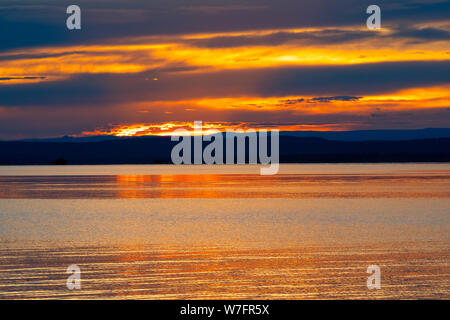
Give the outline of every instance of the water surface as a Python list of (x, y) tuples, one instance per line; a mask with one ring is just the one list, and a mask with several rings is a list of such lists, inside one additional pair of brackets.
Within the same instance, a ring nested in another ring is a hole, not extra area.
[[(450, 298), (450, 166), (446, 164), (357, 164), (331, 165), (284, 165), (277, 176), (259, 176), (258, 167), (240, 166), (211, 167), (132, 166), (0, 167), (0, 298), (16, 298), (209, 299), (231, 298), (250, 299), (373, 298)], [(83, 289), (71, 291), (66, 288), (66, 268), (73, 263), (81, 267)], [(367, 267), (374, 264), (380, 266), (382, 274), (382, 290), (367, 290)]]

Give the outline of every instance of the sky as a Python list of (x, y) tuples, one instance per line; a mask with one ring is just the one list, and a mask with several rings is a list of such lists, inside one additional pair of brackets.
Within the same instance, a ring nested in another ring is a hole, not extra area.
[[(70, 3), (60, 0), (1, 0), (0, 5), (0, 139), (12, 139), (111, 134), (122, 136), (154, 134), (165, 135), (179, 128), (191, 128), (195, 120), (203, 121), (205, 127), (223, 130), (239, 128), (330, 131), (380, 129), (450, 128), (450, 1), (434, 0), (391, 0), (387, 1), (343, 0), (242, 0), (236, 1), (214, 0), (76, 0)], [(66, 26), (66, 7), (76, 3), (81, 9), (81, 30), (68, 30)], [(377, 4), (381, 9), (381, 30), (369, 30), (366, 25), (368, 5)]]

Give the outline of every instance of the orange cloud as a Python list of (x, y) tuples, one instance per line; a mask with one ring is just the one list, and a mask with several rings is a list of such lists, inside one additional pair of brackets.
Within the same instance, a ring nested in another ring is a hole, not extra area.
[[(449, 41), (421, 42), (412, 43), (407, 39), (397, 39), (388, 42), (385, 38), (370, 36), (374, 32), (354, 27), (343, 27), (339, 31), (361, 32), (369, 35), (359, 40), (340, 43), (305, 43), (301, 41), (291, 41), (275, 45), (266, 44), (231, 47), (197, 47), (195, 41), (225, 37), (252, 37), (272, 35), (284, 32), (294, 35), (307, 35), (312, 32), (332, 31), (336, 28), (281, 29), (270, 30), (169, 36), (158, 36), (123, 39), (116, 43), (59, 47), (47, 47), (12, 51), (0, 54), (0, 59), (7, 57), (0, 66), (0, 85), (6, 85), (26, 83), (26, 80), (4, 81), (1, 78), (14, 77), (45, 77), (40, 81), (57, 81), (77, 74), (92, 73), (134, 73), (150, 70), (156, 71), (175, 66), (191, 67), (190, 72), (209, 70), (277, 67), (301, 65), (338, 65), (401, 61), (412, 61), (449, 60), (450, 56), (448, 51)], [(385, 27), (382, 32), (387, 38), (393, 31)]]

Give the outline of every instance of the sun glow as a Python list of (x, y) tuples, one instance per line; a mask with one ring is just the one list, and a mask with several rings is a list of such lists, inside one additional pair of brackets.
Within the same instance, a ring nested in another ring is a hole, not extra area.
[[(99, 128), (93, 131), (84, 131), (81, 136), (86, 136), (109, 135), (120, 137), (153, 136), (193, 135), (194, 123), (184, 122), (167, 122), (169, 123), (151, 124), (113, 125), (106, 128)], [(203, 129), (202, 134), (207, 135), (216, 131), (225, 132), (228, 130), (247, 130), (251, 129), (256, 130), (264, 130), (278, 129), (281, 131), (342, 131), (348, 129), (347, 124), (300, 125), (266, 124), (238, 123), (205, 122), (202, 126)]]

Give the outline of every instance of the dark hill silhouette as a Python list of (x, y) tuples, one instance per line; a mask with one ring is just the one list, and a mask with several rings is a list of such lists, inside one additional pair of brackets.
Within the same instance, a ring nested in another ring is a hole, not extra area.
[(450, 129), (446, 128), (427, 128), (423, 129), (403, 130), (367, 130), (345, 131), (306, 131), (284, 132), (281, 134), (298, 137), (320, 137), (328, 140), (345, 141), (399, 141), (412, 140), (427, 139), (446, 138), (450, 138)]
[[(144, 164), (171, 163), (170, 155), (172, 148), (177, 142), (172, 142), (169, 137), (146, 137), (144, 138), (133, 138), (94, 142), (75, 143), (71, 142), (0, 142), (0, 165), (48, 165), (61, 158), (69, 164)], [(321, 138), (304, 138), (282, 135), (280, 139), (280, 162), (302, 163), (309, 162), (450, 162), (450, 138), (428, 139), (400, 141), (332, 141)], [(205, 141), (204, 145), (210, 143)]]

